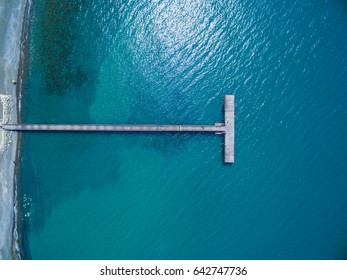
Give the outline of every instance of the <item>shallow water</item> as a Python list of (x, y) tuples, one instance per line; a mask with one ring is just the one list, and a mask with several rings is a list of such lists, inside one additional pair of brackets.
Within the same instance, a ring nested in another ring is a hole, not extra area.
[(347, 175), (346, 121), (347, 91), (347, 5), (342, 1), (216, 1), (109, 1), (53, 1), (35, 0), (33, 4), (30, 24), (30, 45), (29, 74), (22, 104), (23, 121), (27, 123), (134, 123), (211, 124), (222, 121), (222, 103), (224, 94), (236, 94), (236, 130), (235, 165), (224, 165), (222, 161), (223, 137), (211, 135), (144, 134), (28, 133), (23, 136), (20, 182), (27, 251), (26, 255), (36, 259), (339, 259), (347, 257)]

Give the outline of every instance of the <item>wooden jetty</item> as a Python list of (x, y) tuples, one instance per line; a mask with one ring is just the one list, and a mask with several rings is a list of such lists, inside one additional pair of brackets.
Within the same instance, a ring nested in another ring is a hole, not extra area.
[(224, 99), (224, 123), (217, 123), (214, 125), (141, 125), (137, 124), (131, 125), (106, 125), (84, 124), (1, 124), (1, 129), (8, 131), (45, 131), (68, 132), (72, 131), (79, 132), (136, 132), (174, 132), (178, 133), (182, 132), (191, 133), (208, 133), (223, 134), (225, 139), (224, 148), (224, 163), (234, 163), (234, 95), (226, 95)]

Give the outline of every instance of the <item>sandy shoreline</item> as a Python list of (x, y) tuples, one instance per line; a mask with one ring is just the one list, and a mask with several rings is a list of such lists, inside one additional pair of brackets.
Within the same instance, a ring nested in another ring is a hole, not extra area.
[[(17, 90), (20, 85), (20, 80), (16, 86), (12, 84), (12, 80), (19, 80), (18, 73), (20, 57), (22, 29), (26, 3), (28, 1), (20, 0), (11, 1), (9, 0), (0, 0), (0, 94), (10, 96), (10, 119), (13, 123), (17, 121)], [(11, 141), (4, 152), (0, 153), (0, 259), (12, 259), (16, 257), (13, 248), (16, 248), (16, 238), (18, 234), (15, 230), (15, 188), (14, 184), (15, 180), (15, 172), (18, 136), (13, 133), (9, 136)]]

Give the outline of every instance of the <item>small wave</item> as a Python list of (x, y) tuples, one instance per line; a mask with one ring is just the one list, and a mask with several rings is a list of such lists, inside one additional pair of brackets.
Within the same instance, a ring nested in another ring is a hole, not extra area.
[(15, 218), (14, 225), (13, 236), (15, 251), (15, 258), (17, 259), (21, 259), (21, 252), (19, 243), (18, 228), (17, 226), (18, 222), (18, 201), (17, 188), (15, 188), (14, 197), (14, 220)]

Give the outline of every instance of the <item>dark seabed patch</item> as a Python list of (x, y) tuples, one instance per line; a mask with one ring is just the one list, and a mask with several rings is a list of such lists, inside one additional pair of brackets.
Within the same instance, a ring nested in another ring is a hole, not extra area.
[[(30, 48), (29, 77), (25, 84), (25, 91), (22, 104), (23, 112), (22, 116), (23, 122), (32, 123), (93, 123), (89, 113), (89, 104), (93, 103), (100, 65), (107, 52), (99, 43), (106, 42), (108, 38), (103, 38), (101, 28), (97, 22), (97, 15), (92, 12), (95, 8), (94, 3), (83, 1), (35, 1), (32, 7), (32, 14), (30, 22)], [(96, 135), (87, 139), (84, 134), (34, 133), (28, 133), (23, 136), (21, 174), (20, 178), (23, 192), (25, 199), (30, 198), (32, 203), (28, 205), (24, 200), (23, 205), (36, 209), (31, 213), (38, 219), (32, 219), (32, 230), (38, 230), (42, 226), (54, 207), (66, 197), (76, 195), (85, 188), (97, 188), (102, 186), (98, 182), (116, 181), (117, 175), (117, 155), (113, 153), (100, 153), (98, 160), (94, 160), (93, 153), (98, 153), (99, 139), (106, 145), (110, 135)], [(97, 169), (101, 164), (113, 168), (112, 173), (105, 169), (94, 176), (78, 176), (78, 174), (88, 174), (93, 168)], [(45, 175), (41, 176), (42, 168)]]

